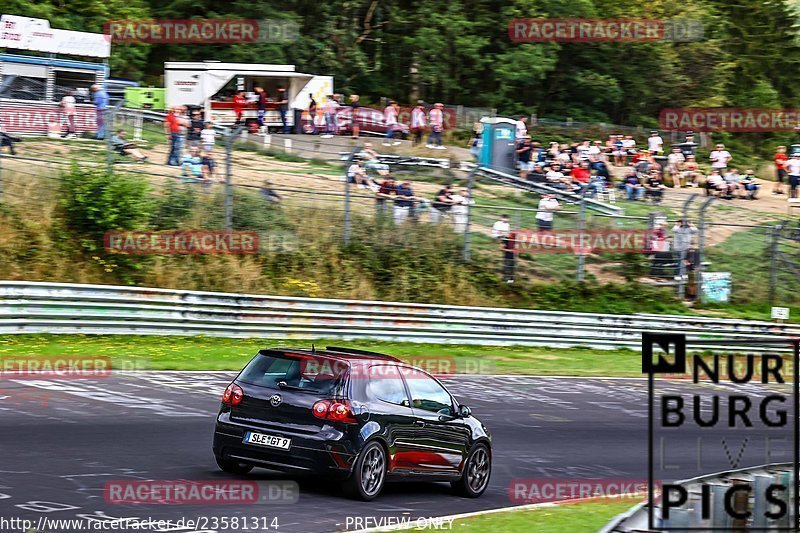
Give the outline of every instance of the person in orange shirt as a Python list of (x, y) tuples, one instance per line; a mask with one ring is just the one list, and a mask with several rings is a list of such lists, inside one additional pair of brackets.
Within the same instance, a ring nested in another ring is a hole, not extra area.
[(786, 146), (779, 146), (775, 155), (774, 154), (774, 159), (776, 170), (776, 176), (777, 180), (774, 184), (772, 193), (777, 195), (784, 194), (783, 189), (783, 183), (787, 176), (786, 166), (786, 162), (788, 158), (786, 154)]

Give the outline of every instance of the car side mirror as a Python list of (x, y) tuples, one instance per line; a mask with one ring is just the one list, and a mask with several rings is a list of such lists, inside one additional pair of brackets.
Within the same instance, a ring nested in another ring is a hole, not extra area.
[(470, 416), (471, 414), (471, 410), (468, 406), (464, 405), (459, 405), (458, 411), (458, 415), (462, 418), (466, 418)]

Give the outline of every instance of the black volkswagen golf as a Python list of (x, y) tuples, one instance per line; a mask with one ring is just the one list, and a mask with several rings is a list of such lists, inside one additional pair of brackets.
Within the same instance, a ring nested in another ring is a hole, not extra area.
[(215, 429), (213, 448), (218, 466), (227, 473), (244, 474), (257, 467), (293, 472), (308, 472), (340, 478), (350, 496), (371, 501), (380, 493), (386, 481), (401, 480), (449, 481), (457, 493), (469, 497), (478, 497), (486, 490), (491, 472), (491, 437), (486, 427), (473, 416), (467, 406), (459, 404), (441, 383), (429, 374), (390, 356), (358, 350), (330, 347), (323, 350), (284, 349), (280, 348), (261, 350), (225, 390)]

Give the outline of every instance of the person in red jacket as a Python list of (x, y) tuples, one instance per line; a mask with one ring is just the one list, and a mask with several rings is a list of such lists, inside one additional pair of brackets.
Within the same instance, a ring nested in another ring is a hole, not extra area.
[(784, 180), (787, 178), (786, 163), (788, 159), (785, 146), (779, 146), (774, 156), (774, 161), (776, 169), (776, 181), (773, 186), (773, 194), (778, 194), (776, 195), (784, 194), (783, 187)]
[(235, 124), (241, 124), (243, 116), (243, 111), (246, 105), (247, 101), (244, 95), (244, 91), (238, 91), (233, 98), (233, 109), (236, 117)]

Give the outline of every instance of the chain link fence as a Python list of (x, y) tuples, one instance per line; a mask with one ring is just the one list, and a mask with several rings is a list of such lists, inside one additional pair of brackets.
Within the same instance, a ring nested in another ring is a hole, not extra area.
[[(167, 165), (174, 140), (164, 128), (162, 113), (113, 109), (106, 111), (107, 137), (102, 143), (86, 138), (67, 140), (30, 138), (19, 144), (16, 156), (0, 153), (0, 192), (4, 203), (22, 212), (54, 212), (64, 173), (76, 168), (138, 177), (150, 184), (150, 193), (159, 206), (152, 224), (157, 229), (255, 230), (260, 234), (261, 252), (314, 250), (320, 253), (333, 246), (391, 244), (396, 247), (419, 247), (421, 242), (449, 261), (470, 262), (487, 266), (506, 282), (520, 280), (557, 281), (637, 282), (671, 288), (689, 300), (702, 297), (703, 272), (732, 272), (734, 289), (746, 299), (794, 303), (799, 269), (793, 267), (800, 230), (784, 227), (779, 247), (774, 244), (773, 224), (752, 225), (714, 222), (705, 216), (704, 198), (695, 196), (687, 203), (652, 205), (647, 215), (627, 216), (598, 213), (581, 204), (561, 202), (558, 210), (543, 209), (540, 196), (435, 163), (431, 158), (405, 159), (406, 165), (387, 164), (369, 154), (363, 141), (335, 145), (316, 138), (273, 136), (270, 140), (230, 128), (210, 128), (216, 133), (182, 137), (178, 164)], [(386, 174), (399, 182), (408, 181), (412, 192), (411, 202), (378, 194)], [(639, 235), (634, 247), (580, 246), (586, 237)], [(447, 183), (461, 200), (457, 205), (437, 206), (437, 196)], [(742, 283), (742, 279), (769, 271), (772, 264), (774, 271), (772, 284)], [(548, 247), (543, 239), (552, 233), (574, 241), (562, 247)], [(738, 256), (752, 258), (755, 272), (742, 272)], [(363, 178), (355, 179), (350, 171), (354, 163), (364, 170)], [(617, 200), (610, 197), (604, 201), (622, 201), (623, 191), (617, 191)], [(138, 163), (138, 154), (148, 158)]]

